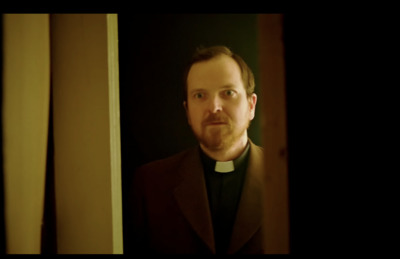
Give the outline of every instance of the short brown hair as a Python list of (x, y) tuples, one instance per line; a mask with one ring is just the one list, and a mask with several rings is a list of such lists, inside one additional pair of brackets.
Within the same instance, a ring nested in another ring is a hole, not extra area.
[(255, 82), (253, 73), (249, 67), (242, 58), (238, 55), (232, 52), (228, 47), (224, 46), (213, 46), (208, 48), (202, 47), (197, 48), (186, 68), (184, 75), (184, 100), (187, 101), (187, 77), (190, 70), (193, 64), (203, 61), (206, 61), (220, 55), (226, 55), (234, 59), (239, 66), (241, 73), (242, 80), (248, 97), (252, 97), (251, 96), (254, 92), (255, 86)]

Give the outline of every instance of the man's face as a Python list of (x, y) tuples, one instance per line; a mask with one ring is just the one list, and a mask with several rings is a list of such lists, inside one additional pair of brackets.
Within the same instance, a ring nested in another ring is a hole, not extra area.
[(187, 94), (188, 92), (186, 107), (189, 124), (200, 143), (210, 150), (219, 150), (231, 147), (241, 140), (247, 141), (247, 129), (251, 120), (254, 118), (255, 107), (257, 98), (255, 94), (248, 98), (242, 81), (240, 69), (235, 60), (228, 56), (224, 55), (220, 55), (210, 60), (196, 63), (192, 66), (188, 74), (187, 81)]

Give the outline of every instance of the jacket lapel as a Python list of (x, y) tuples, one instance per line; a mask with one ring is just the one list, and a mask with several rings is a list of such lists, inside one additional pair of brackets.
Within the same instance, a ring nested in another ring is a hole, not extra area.
[(234, 226), (230, 245), (228, 251), (231, 254), (237, 252), (257, 231), (261, 227), (263, 202), (263, 181), (264, 183), (263, 175), (264, 171), (263, 166), (263, 152), (250, 141), (251, 145), (249, 163), (242, 192), (242, 196), (240, 201), (236, 219)]
[(215, 247), (211, 216), (208, 199), (202, 164), (201, 163), (198, 148), (191, 150), (188, 154), (181, 166), (178, 170), (181, 177), (181, 182), (176, 188), (174, 194), (181, 210), (193, 229), (197, 234), (205, 243), (214, 254), (215, 252)]

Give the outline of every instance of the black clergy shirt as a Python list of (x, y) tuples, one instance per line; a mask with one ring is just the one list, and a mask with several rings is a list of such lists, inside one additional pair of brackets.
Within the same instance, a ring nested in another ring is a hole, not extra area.
[(249, 142), (244, 151), (237, 159), (233, 160), (234, 164), (234, 171), (225, 173), (216, 172), (215, 169), (216, 161), (207, 156), (200, 148), (200, 153), (201, 159), (204, 169), (204, 173), (213, 225), (216, 249), (216, 254), (224, 254), (228, 249), (234, 223), (244, 181), (247, 167), (250, 147)]

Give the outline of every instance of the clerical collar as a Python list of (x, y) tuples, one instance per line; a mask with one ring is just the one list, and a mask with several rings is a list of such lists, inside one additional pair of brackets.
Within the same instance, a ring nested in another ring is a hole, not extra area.
[(233, 160), (223, 162), (221, 161), (217, 161), (213, 159), (206, 155), (204, 151), (199, 147), (202, 160), (205, 166), (219, 173), (227, 173), (235, 171), (245, 160), (250, 149), (250, 145), (248, 141), (245, 149), (239, 157)]

